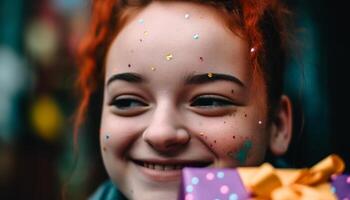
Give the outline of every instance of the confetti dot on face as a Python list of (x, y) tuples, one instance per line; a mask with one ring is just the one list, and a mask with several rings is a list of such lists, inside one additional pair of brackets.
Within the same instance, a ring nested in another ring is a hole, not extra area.
[(184, 19), (189, 19), (190, 17), (190, 16), (187, 12), (184, 17), (186, 18)]
[(148, 32), (146, 31), (144, 31), (144, 35), (147, 36), (148, 34)]
[(186, 200), (193, 200), (194, 198), (195, 197), (191, 194), (186, 194), (185, 199)]
[(193, 177), (191, 181), (193, 185), (194, 184), (195, 185), (199, 183), (199, 178), (197, 177)]
[(250, 51), (251, 52), (253, 53), (255, 50), (255, 48), (251, 48)]
[(258, 121), (259, 124), (262, 124), (262, 121)]
[(144, 23), (144, 19), (140, 19), (139, 18), (138, 23), (143, 24)]
[(211, 78), (213, 77), (213, 74), (212, 73), (208, 73), (208, 77)]
[(170, 53), (166, 55), (166, 60), (170, 61), (171, 60), (173, 59), (173, 55)]
[(193, 186), (191, 185), (187, 185), (186, 188), (186, 192), (190, 193), (193, 192)]
[(227, 194), (229, 191), (229, 187), (226, 185), (224, 185), (220, 187), (220, 192), (223, 194)]
[(151, 70), (154, 71), (157, 69), (155, 67), (151, 67)]
[(231, 193), (229, 197), (229, 200), (238, 200), (238, 195), (235, 193)]
[(195, 40), (199, 39), (199, 34), (194, 34), (193, 37), (193, 39), (197, 39)]
[(224, 172), (218, 172), (217, 174), (217, 178), (221, 178), (220, 179), (224, 178)]
[(214, 178), (214, 174), (212, 173), (207, 173), (206, 175), (206, 179), (209, 180), (213, 180)]

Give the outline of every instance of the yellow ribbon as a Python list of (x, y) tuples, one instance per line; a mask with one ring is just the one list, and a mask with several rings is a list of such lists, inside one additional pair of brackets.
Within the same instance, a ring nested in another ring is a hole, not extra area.
[(317, 200), (335, 200), (337, 199), (331, 191), (331, 186), (327, 182), (332, 174), (341, 174), (345, 167), (343, 160), (339, 156), (332, 154), (321, 161), (309, 169), (275, 169), (270, 164), (265, 163), (259, 167), (242, 167), (238, 168), (239, 172), (244, 184), (253, 194), (253, 199), (260, 200), (310, 200), (308, 199)]

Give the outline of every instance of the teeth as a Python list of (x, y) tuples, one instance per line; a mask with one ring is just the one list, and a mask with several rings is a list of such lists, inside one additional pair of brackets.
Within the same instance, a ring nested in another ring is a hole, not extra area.
[(181, 169), (184, 167), (181, 165), (164, 165), (156, 164), (148, 163), (144, 162), (143, 165), (144, 167), (152, 169), (164, 171), (171, 170)]
[(164, 165), (160, 165), (156, 164), (154, 165), (154, 169), (159, 170), (164, 170)]

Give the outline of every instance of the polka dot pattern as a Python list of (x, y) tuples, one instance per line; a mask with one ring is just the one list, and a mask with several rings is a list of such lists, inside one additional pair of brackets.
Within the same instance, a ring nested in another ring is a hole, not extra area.
[(246, 190), (240, 177), (238, 173), (235, 169), (215, 168), (183, 168), (183, 191), (181, 199), (190, 200), (234, 200), (247, 199), (249, 198), (249, 194)]

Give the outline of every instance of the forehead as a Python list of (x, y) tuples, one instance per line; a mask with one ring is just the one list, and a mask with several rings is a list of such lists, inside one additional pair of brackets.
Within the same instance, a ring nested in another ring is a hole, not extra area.
[(187, 71), (193, 71), (218, 70), (222, 72), (233, 72), (236, 74), (244, 74), (247, 70), (248, 54), (247, 45), (245, 41), (236, 35), (226, 26), (222, 15), (218, 13), (217, 9), (207, 5), (187, 2), (160, 2), (154, 1), (138, 13), (121, 31), (113, 42), (107, 56), (107, 74), (117, 71), (134, 70), (133, 66), (140, 66), (152, 68), (167, 67), (168, 70), (174, 69), (179, 70), (179, 66), (186, 66)]

